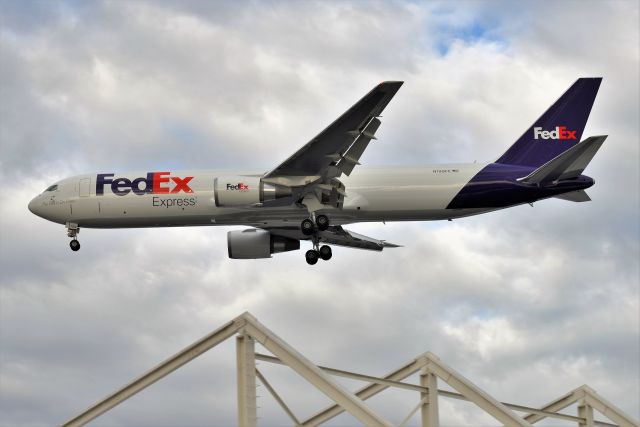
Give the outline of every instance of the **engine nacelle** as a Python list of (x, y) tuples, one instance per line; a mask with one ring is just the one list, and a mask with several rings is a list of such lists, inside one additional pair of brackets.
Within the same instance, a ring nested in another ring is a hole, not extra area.
[(228, 252), (229, 258), (236, 259), (247, 259), (270, 258), (271, 254), (300, 249), (300, 241), (295, 239), (272, 235), (269, 231), (258, 229), (241, 230), (229, 231), (227, 236), (228, 240)]
[(291, 196), (292, 195), (291, 188), (279, 185), (274, 185), (262, 182), (260, 177), (244, 176), (227, 176), (225, 177), (217, 177), (214, 181), (214, 197), (216, 206), (220, 207), (249, 206)]

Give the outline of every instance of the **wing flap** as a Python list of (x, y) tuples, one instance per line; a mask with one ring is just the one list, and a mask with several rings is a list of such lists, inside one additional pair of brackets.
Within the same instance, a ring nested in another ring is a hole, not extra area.
[(320, 240), (324, 243), (347, 247), (368, 250), (381, 251), (385, 248), (389, 248), (400, 247), (400, 246), (381, 240), (376, 239), (353, 232), (344, 229), (340, 226), (333, 226), (326, 230), (319, 233)]

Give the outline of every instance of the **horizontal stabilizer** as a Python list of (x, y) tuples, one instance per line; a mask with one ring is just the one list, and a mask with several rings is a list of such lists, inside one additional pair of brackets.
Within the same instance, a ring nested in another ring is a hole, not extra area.
[(540, 167), (524, 178), (518, 180), (522, 182), (532, 184), (537, 184), (579, 177), (592, 159), (607, 137), (607, 135), (601, 136), (590, 137), (560, 154)]
[(587, 193), (583, 190), (577, 190), (579, 191), (574, 191), (554, 196), (556, 198), (568, 201), (575, 202), (587, 202), (592, 200)]

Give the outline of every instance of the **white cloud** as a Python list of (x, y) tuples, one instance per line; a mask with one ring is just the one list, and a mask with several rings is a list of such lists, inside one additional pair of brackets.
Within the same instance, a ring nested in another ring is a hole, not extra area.
[(491, 362), (493, 354), (497, 352), (502, 354), (516, 351), (520, 351), (525, 347), (525, 343), (518, 332), (513, 327), (507, 318), (496, 318), (482, 319), (477, 317), (473, 317), (462, 324), (457, 325), (447, 324), (443, 325), (444, 334), (449, 337), (453, 338), (461, 347), (470, 353), (477, 353), (485, 362)]

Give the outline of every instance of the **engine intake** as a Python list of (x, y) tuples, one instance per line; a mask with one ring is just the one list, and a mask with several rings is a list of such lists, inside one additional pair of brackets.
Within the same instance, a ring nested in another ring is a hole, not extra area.
[(229, 258), (236, 259), (247, 259), (270, 258), (272, 254), (300, 249), (300, 241), (295, 239), (272, 235), (269, 231), (258, 229), (247, 229), (245, 230), (239, 230), (229, 231), (227, 235), (228, 245), (228, 252)]
[(214, 196), (216, 207), (248, 206), (292, 196), (292, 192), (290, 187), (279, 185), (275, 185), (262, 182), (261, 177), (243, 176), (230, 176), (226, 177), (217, 177), (214, 181)]

